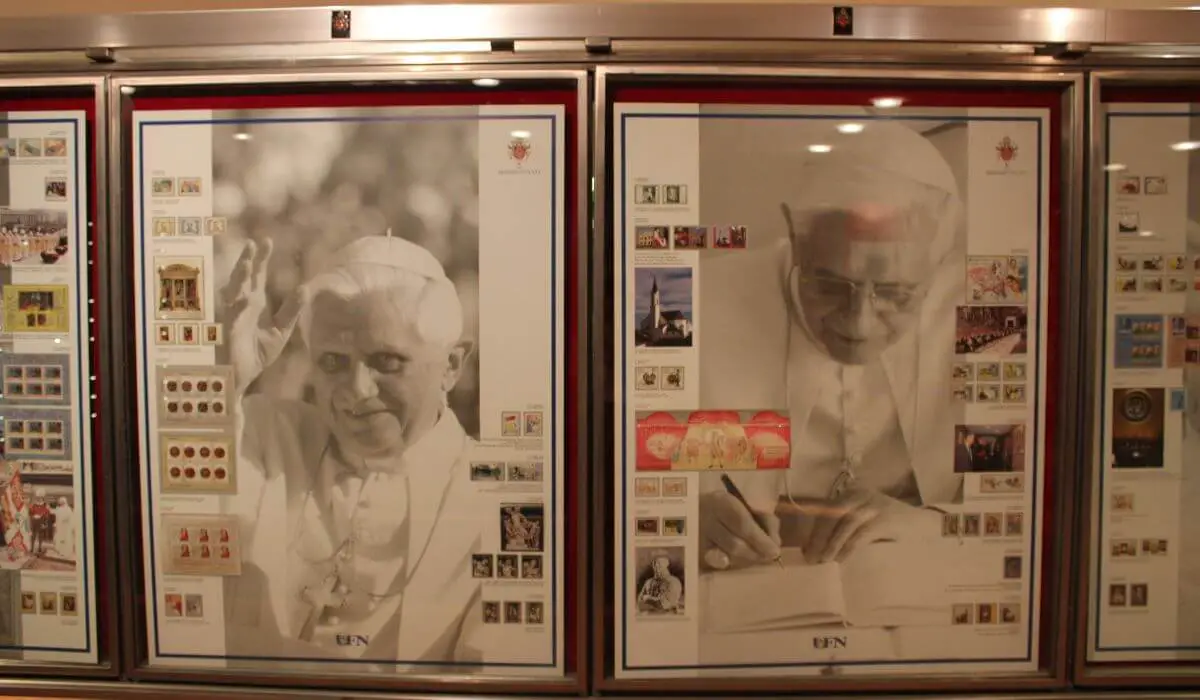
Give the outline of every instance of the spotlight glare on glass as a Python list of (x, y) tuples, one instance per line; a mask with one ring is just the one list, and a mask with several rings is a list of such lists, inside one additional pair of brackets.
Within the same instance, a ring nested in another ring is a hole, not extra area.
[(1139, 232), (1139, 236), (1144, 237), (1152, 237), (1154, 234), (1154, 232), (1149, 230), (1143, 230)]
[(233, 137), (235, 140), (242, 141), (247, 141), (252, 139), (252, 135), (246, 132), (236, 132)]
[(902, 105), (903, 99), (899, 97), (877, 97), (872, 100), (873, 105), (877, 108), (884, 109), (896, 108)]
[(514, 138), (523, 139), (530, 138), (531, 132), (524, 130), (517, 130), (509, 133)]
[(813, 153), (828, 153), (832, 150), (832, 146), (825, 144), (813, 144), (808, 146), (808, 150)]
[(1104, 170), (1110, 172), (1117, 172), (1121, 171), (1126, 170), (1128, 166), (1124, 164), (1120, 163), (1110, 163), (1103, 167)]
[(1171, 144), (1170, 148), (1175, 151), (1182, 152), (1196, 150), (1200, 149), (1200, 141), (1185, 141)]
[(500, 85), (500, 80), (493, 78), (479, 78), (472, 81), (475, 86), (482, 87), (494, 87)]
[(862, 123), (844, 123), (837, 126), (838, 131), (843, 134), (856, 134), (861, 133), (865, 127)]

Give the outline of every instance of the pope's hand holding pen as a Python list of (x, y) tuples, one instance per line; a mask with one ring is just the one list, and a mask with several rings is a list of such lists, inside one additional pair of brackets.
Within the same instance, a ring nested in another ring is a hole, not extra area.
[(780, 520), (774, 513), (752, 512), (740, 499), (725, 490), (707, 493), (701, 496), (700, 511), (700, 537), (703, 550), (703, 562), (709, 568), (721, 570), (776, 562), (781, 554)]

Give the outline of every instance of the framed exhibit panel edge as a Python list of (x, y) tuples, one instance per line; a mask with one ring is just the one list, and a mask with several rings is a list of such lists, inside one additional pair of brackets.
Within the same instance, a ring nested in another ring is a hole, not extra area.
[(1099, 71), (1091, 74), (1089, 138), (1092, 148), (1089, 267), (1095, 273), (1089, 285), (1087, 376), (1084, 404), (1093, 408), (1087, 426), (1084, 490), (1089, 504), (1082, 509), (1078, 616), (1075, 681), (1082, 686), (1143, 687), (1194, 686), (1200, 670), (1200, 621), (1197, 598), (1194, 493), (1200, 394), (1200, 315), (1200, 245), (1197, 241), (1197, 169), (1200, 165), (1200, 74), (1193, 69)]
[(121, 335), (135, 354), (127, 360), (129, 459), (140, 467), (130, 487), (126, 606), (137, 611), (126, 630), (138, 653), (126, 665), (131, 678), (323, 688), (582, 693), (585, 673), (587, 503), (583, 498), (582, 374), (588, 346), (583, 294), (588, 76), (579, 70), (483, 67), (445, 72), (387, 68), (338, 71), (121, 76), (111, 82), (114, 174), (125, 188), (122, 209), (129, 316)]
[(101, 384), (107, 369), (105, 318), (108, 281), (102, 273), (107, 231), (104, 132), (106, 121), (105, 79), (74, 74), (0, 79), (3, 139), (0, 145), (0, 272), (4, 311), (0, 326), (0, 426), (0, 516), (4, 536), (0, 559), (0, 667), (10, 676), (103, 677), (116, 675), (117, 637), (115, 596), (117, 567), (112, 539), (112, 487), (105, 435), (112, 418)]
[(596, 473), (597, 515), (615, 538), (598, 544), (594, 597), (607, 603), (596, 612), (595, 681), (601, 691), (681, 691), (1047, 689), (1066, 685), (1071, 538), (1052, 536), (1074, 521), (1076, 374), (1068, 371), (1079, 349), (1077, 297), (1069, 292), (1080, 277), (1083, 76), (1064, 72), (914, 71), (636, 66), (597, 69), (597, 217), (593, 293), (601, 301), (593, 322), (613, 333), (613, 347), (596, 350), (596, 462), (614, 464), (613, 475)]

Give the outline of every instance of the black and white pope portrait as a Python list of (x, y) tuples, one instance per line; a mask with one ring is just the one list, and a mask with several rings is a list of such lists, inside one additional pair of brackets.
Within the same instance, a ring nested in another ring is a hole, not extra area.
[(636, 575), (633, 586), (638, 614), (650, 616), (683, 615), (686, 609), (685, 582), (685, 548), (678, 546), (665, 547), (638, 547), (635, 552)]
[(296, 118), (298, 111), (217, 114), (213, 132), (213, 215), (225, 218), (226, 232), (214, 238), (216, 315), (224, 330), (216, 361), (233, 367), (239, 410), (239, 491), (226, 508), (239, 516), (244, 552), (242, 575), (225, 580), (226, 656), (329, 660), (356, 658), (396, 663), (420, 659), (470, 663), (466, 628), (479, 621), (478, 581), (468, 563), (481, 535), (468, 455), (479, 433), (479, 256), (477, 120), (416, 118), (414, 109), (382, 111), (321, 113), (337, 119)]
[[(1033, 428), (1041, 369), (1037, 346), (1043, 300), (1041, 268), (1047, 237), (1043, 114), (1036, 109), (1002, 120), (986, 109), (910, 107), (885, 110), (849, 105), (721, 104), (697, 104), (699, 118), (670, 115), (685, 136), (673, 141), (664, 115), (642, 112), (643, 105), (620, 105), (623, 182), (647, 180), (668, 152), (686, 153), (678, 172), (661, 173), (664, 182), (687, 182), (691, 192), (689, 219), (742, 239), (741, 246), (709, 245), (685, 259), (692, 270), (688, 312), (694, 350), (669, 363), (651, 343), (639, 343), (636, 305), (644, 297), (646, 269), (659, 277), (646, 306), (668, 306), (659, 259), (636, 236), (645, 214), (638, 199), (613, 203), (622, 225), (617, 289), (627, 310), (618, 369), (639, 370), (616, 420), (633, 426), (648, 384), (643, 366), (685, 365), (690, 408), (700, 411), (774, 411), (788, 420), (788, 468), (712, 471), (689, 476), (696, 502), (689, 529), (695, 532), (685, 581), (668, 556), (648, 560), (636, 517), (621, 522), (623, 562), (614, 585), (625, 587), (621, 670), (635, 676), (650, 668), (724, 669), (779, 668), (805, 674), (826, 651), (810, 645), (813, 619), (823, 615), (863, 630), (948, 624), (948, 606), (940, 594), (973, 566), (942, 536), (942, 512), (958, 513), (979, 480), (954, 470), (954, 428), (972, 408), (953, 393), (957, 309), (967, 297), (967, 254), (1028, 257), (1028, 296), (1005, 304), (1026, 304), (1030, 353), (1019, 358), (1029, 374), (1019, 381), (1029, 400), (1006, 408)], [(698, 625), (694, 651), (666, 654), (651, 620), (676, 588), (687, 589)], [(860, 643), (829, 656), (839, 662), (970, 656), (977, 652), (948, 638), (875, 647)], [(622, 507), (644, 517), (636, 439), (628, 429), (618, 433), (624, 462)], [(1039, 517), (1040, 495), (1029, 488), (1008, 492), (1030, 523)], [(891, 595), (904, 596), (904, 616), (874, 603)], [(1027, 485), (1038, 479), (1037, 447), (1030, 438)], [(1029, 545), (1036, 529), (1024, 526), (1011, 534), (1013, 547)], [(1011, 362), (993, 349), (972, 361)], [(871, 603), (860, 610), (849, 602), (849, 590)], [(1012, 142), (1021, 146), (1019, 161), (1005, 159)], [(862, 576), (868, 565), (883, 576)]]
[[(921, 536), (939, 531), (938, 519), (922, 506), (961, 499), (962, 478), (954, 473), (950, 449), (956, 408), (949, 385), (954, 357), (955, 303), (965, 296), (966, 207), (969, 122), (949, 110), (944, 119), (868, 120), (860, 132), (841, 136), (822, 120), (709, 119), (700, 124), (701, 182), (708, 218), (746, 222), (755, 233), (745, 255), (702, 258), (697, 295), (706, 323), (719, 323), (723, 334), (705, 339), (698, 372), (701, 408), (787, 407), (794, 451), (786, 475), (760, 473), (730, 476), (766, 523), (759, 523), (725, 489), (702, 487), (700, 527), (704, 566), (720, 570), (775, 559), (782, 545), (802, 548), (813, 562), (843, 559), (885, 524)], [(792, 526), (812, 519), (809, 504), (832, 504), (810, 529)], [(809, 152), (804, 145), (819, 137), (828, 140), (830, 151)]]

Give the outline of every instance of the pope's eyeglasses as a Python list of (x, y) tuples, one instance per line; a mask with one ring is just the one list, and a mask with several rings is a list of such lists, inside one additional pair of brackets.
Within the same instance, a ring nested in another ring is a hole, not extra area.
[[(395, 353), (383, 352), (378, 352), (368, 355), (365, 361), (366, 366), (381, 374), (396, 374), (402, 372), (407, 364), (406, 358)], [(331, 375), (349, 371), (353, 364), (351, 358), (345, 354), (333, 352), (323, 352), (317, 359), (316, 364), (321, 371)]]
[(828, 303), (848, 303), (859, 296), (864, 289), (875, 310), (882, 313), (896, 313), (910, 310), (922, 299), (922, 285), (887, 282), (864, 281), (860, 282), (829, 276), (801, 274), (798, 278), (803, 291)]

